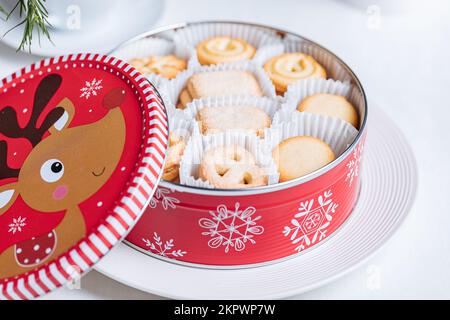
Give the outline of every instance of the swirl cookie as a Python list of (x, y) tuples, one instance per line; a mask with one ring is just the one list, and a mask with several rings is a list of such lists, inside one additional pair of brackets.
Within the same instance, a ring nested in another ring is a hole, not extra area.
[(169, 55), (165, 56), (151, 56), (147, 58), (137, 58), (130, 61), (130, 64), (134, 67), (140, 72), (146, 74), (157, 74), (163, 77), (168, 79), (172, 79), (176, 77), (179, 73), (187, 68), (187, 62), (183, 59), (178, 58), (174, 55)]
[(162, 179), (169, 181), (174, 181), (178, 179), (179, 175), (179, 167), (180, 163), (186, 144), (184, 139), (178, 135), (174, 133), (170, 133), (169, 138), (169, 147), (167, 152), (167, 156), (165, 162), (164, 173), (163, 171)]
[(261, 137), (263, 136), (264, 128), (268, 128), (271, 123), (271, 118), (264, 111), (257, 107), (249, 106), (228, 106), (224, 107), (205, 107), (199, 110), (196, 116), (197, 120), (199, 123), (202, 134), (209, 134), (227, 131), (228, 130), (240, 130), (251, 133), (254, 133)]
[(247, 188), (261, 186), (267, 184), (267, 178), (263, 169), (256, 164), (254, 156), (244, 148), (236, 145), (212, 148), (204, 154), (199, 170), (200, 177), (208, 182), (217, 188), (230, 189)]
[(227, 36), (223, 36), (219, 37), (213, 37), (201, 42), (197, 45), (197, 54), (199, 62), (203, 65), (217, 64), (222, 63), (233, 62), (243, 60), (250, 59), (254, 56), (256, 49), (244, 40)]
[(312, 57), (302, 53), (296, 52), (298, 53), (286, 53), (278, 55), (272, 58), (265, 63), (264, 68), (267, 73), (274, 84), (278, 94), (282, 94), (287, 90), (287, 86), (298, 80), (315, 77), (322, 78), (326, 78), (326, 70)]
[(280, 174), (280, 182), (282, 182), (297, 178), (313, 172), (329, 163), (335, 159), (335, 155), (329, 146), (321, 140), (317, 138), (309, 136), (295, 136), (282, 141), (278, 145), (273, 151), (272, 154)]
[(262, 91), (258, 82), (252, 73), (246, 71), (230, 70), (225, 71), (221, 71), (205, 72), (194, 74), (187, 80), (186, 87), (181, 91), (177, 108), (184, 109), (188, 103), (195, 99), (226, 95), (238, 95), (243, 94), (255, 96), (262, 96)]
[(339, 118), (351, 124), (356, 128), (358, 127), (358, 115), (354, 107), (349, 103), (345, 97), (337, 95), (321, 93), (309, 96), (299, 103), (297, 110), (301, 112), (306, 112), (329, 116)]

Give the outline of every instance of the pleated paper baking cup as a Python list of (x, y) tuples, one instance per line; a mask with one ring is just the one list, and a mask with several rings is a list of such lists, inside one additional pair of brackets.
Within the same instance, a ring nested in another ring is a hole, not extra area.
[(159, 83), (154, 85), (158, 92), (160, 96), (166, 107), (166, 111), (169, 118), (169, 120), (171, 116), (175, 111), (177, 109), (171, 108), (170, 107), (170, 100), (167, 88), (167, 81), (162, 81)]
[(285, 53), (289, 53), (300, 52), (312, 56), (319, 64), (325, 68), (327, 75), (327, 79), (335, 79), (343, 82), (352, 80), (347, 70), (344, 69), (342, 65), (336, 62), (335, 56), (330, 53), (310, 44), (311, 43), (287, 36), (286, 37), (281, 44), (274, 44), (265, 47), (263, 51), (254, 59), (256, 63), (262, 66), (272, 57)]
[[(274, 116), (280, 109), (280, 100), (266, 97), (258, 97), (245, 95), (239, 96), (230, 96), (212, 97), (202, 99), (194, 100), (193, 102), (189, 103), (184, 111), (185, 116), (197, 121), (197, 115), (200, 110), (206, 107), (213, 108), (218, 108), (218, 109), (231, 106), (236, 107), (256, 107), (260, 109), (271, 118), (271, 124)], [(201, 124), (199, 124), (200, 131), (202, 132), (201, 128)], [(237, 114), (238, 117), (242, 115)]]
[(312, 78), (299, 81), (290, 85), (285, 95), (285, 99), (281, 106), (280, 110), (274, 115), (273, 122), (274, 124), (286, 121), (290, 121), (290, 114), (293, 112), (297, 112), (298, 105), (306, 98), (312, 95), (324, 93), (337, 95), (345, 97), (354, 107), (361, 116), (364, 112), (364, 106), (362, 96), (360, 95), (358, 90), (354, 90), (351, 85), (347, 82), (336, 81), (331, 79), (326, 80), (318, 78)]
[(265, 143), (255, 135), (243, 132), (231, 131), (204, 136), (196, 135), (192, 136), (186, 148), (180, 164), (180, 183), (190, 186), (214, 189), (215, 187), (208, 182), (199, 177), (199, 169), (204, 153), (211, 149), (222, 146), (231, 146), (236, 145), (244, 148), (254, 156), (257, 165), (262, 168), (267, 176), (267, 180), (269, 185), (278, 183), (279, 177), (275, 163), (271, 156), (266, 151), (268, 147)]
[[(186, 145), (189, 143), (190, 138), (194, 135), (200, 135), (199, 131), (198, 124), (190, 119), (186, 117), (184, 113), (178, 110), (169, 116), (169, 133), (172, 138), (174, 134), (179, 137), (184, 141)], [(179, 173), (179, 167), (177, 170), (178, 175), (174, 177), (173, 174), (174, 174), (173, 165), (177, 163), (172, 160), (168, 168), (164, 166), (164, 173), (162, 177), (163, 180), (168, 179), (170, 176), (171, 181), (178, 181)], [(166, 158), (166, 166), (167, 164), (167, 159), (171, 158), (175, 154), (173, 150), (171, 145), (169, 145)], [(169, 143), (171, 140), (169, 138)]]
[[(298, 81), (290, 85), (284, 96), (284, 101), (281, 105), (280, 111), (275, 114), (273, 119), (273, 123), (279, 123), (285, 121), (289, 121), (289, 114), (296, 111), (299, 104), (307, 97), (315, 94), (324, 93), (339, 95), (348, 98), (351, 86), (348, 82), (337, 81), (330, 79), (327, 80), (319, 78), (312, 78)], [(359, 104), (354, 107), (360, 109)]]
[(336, 60), (336, 56), (329, 52), (323, 50), (315, 45), (313, 45), (309, 42), (301, 40), (287, 35), (283, 42), (285, 52), (300, 52), (305, 53), (312, 56), (316, 60), (326, 69), (327, 74), (327, 78), (330, 78), (341, 81), (350, 81), (351, 77), (346, 69)]
[(308, 78), (310, 79), (301, 80), (290, 85), (289, 85), (285, 95), (285, 101), (284, 105), (288, 104), (292, 102), (298, 104), (305, 98), (312, 95), (321, 93), (325, 93), (343, 96), (348, 98), (350, 90), (350, 82), (343, 82), (331, 79), (326, 80), (321, 78)]
[(261, 88), (263, 96), (278, 99), (275, 92), (275, 88), (263, 69), (251, 62), (247, 61), (248, 62), (242, 62), (222, 64), (206, 66), (199, 66), (191, 68), (186, 71), (181, 73), (178, 77), (166, 84), (165, 89), (167, 94), (168, 102), (166, 106), (169, 110), (176, 108), (181, 91), (185, 88), (188, 80), (191, 76), (198, 73), (207, 72), (225, 71), (230, 70), (246, 71), (254, 75)]
[(365, 98), (363, 94), (361, 92), (356, 86), (352, 85), (347, 95), (348, 96), (348, 100), (357, 110), (361, 119), (365, 118), (366, 116)]
[(319, 139), (328, 144), (335, 154), (336, 157), (340, 156), (354, 140), (358, 132), (352, 125), (340, 119), (303, 112), (292, 112), (288, 115), (289, 121), (282, 122), (274, 125), (265, 131), (265, 140), (271, 151), (282, 141), (295, 136), (311, 136)]
[(211, 24), (204, 24), (192, 26), (177, 31), (174, 37), (175, 41), (183, 44), (187, 46), (192, 46), (195, 48), (200, 42), (213, 37), (225, 36), (229, 36), (233, 38), (239, 38), (244, 40), (257, 49), (253, 59), (254, 59), (264, 52), (266, 47), (274, 44), (281, 43), (281, 39), (275, 32), (253, 26), (242, 25), (231, 23), (213, 23)]
[(262, 49), (253, 59), (254, 62), (262, 67), (264, 64), (266, 62), (271, 58), (285, 52), (285, 47), (282, 41), (279, 43), (275, 43), (268, 45), (265, 46), (263, 51)]
[[(149, 38), (145, 38), (120, 48), (112, 53), (112, 55), (120, 59), (128, 62), (136, 58), (147, 58), (151, 56), (163, 56), (172, 54), (187, 61), (187, 69), (199, 65), (194, 48), (178, 44), (168, 39), (151, 37)], [(159, 75), (151, 73), (153, 74), (144, 74), (149, 81), (157, 87), (159, 87), (162, 83), (170, 80)]]
[(188, 141), (191, 136), (200, 134), (199, 128), (197, 123), (187, 116), (184, 112), (180, 110), (176, 110), (174, 113), (169, 116), (169, 132), (174, 133)]

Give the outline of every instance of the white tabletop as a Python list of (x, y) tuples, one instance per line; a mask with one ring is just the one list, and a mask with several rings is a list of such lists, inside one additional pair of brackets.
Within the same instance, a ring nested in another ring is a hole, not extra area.
[[(381, 108), (396, 122), (410, 142), (417, 158), (419, 173), (419, 183), (418, 194), (410, 216), (399, 231), (383, 250), (366, 264), (344, 277), (324, 287), (292, 298), (303, 299), (353, 298), (357, 299), (426, 298), (450, 299), (450, 231), (450, 213), (447, 193), (450, 189), (449, 151), (450, 87), (450, 1), (426, 1), (403, 1), (395, 8), (386, 0), (359, 1), (379, 5), (368, 10), (366, 5), (355, 6), (356, 0), (331, 0), (313, 1), (285, 0), (210, 1), (206, 0), (169, 0), (166, 4), (166, 9), (157, 25), (160, 26), (178, 22), (208, 19), (224, 19), (248, 21), (268, 24), (299, 33), (318, 42), (338, 54), (357, 73), (365, 88), (371, 105)], [(81, 290), (63, 288), (45, 297), (51, 299), (155, 299), (159, 297), (124, 286), (96, 272), (92, 271), (81, 280)], [(4, 76), (40, 58), (17, 52), (0, 43), (0, 77)], [(376, 12), (379, 8), (381, 13), (380, 19), (376, 20)]]

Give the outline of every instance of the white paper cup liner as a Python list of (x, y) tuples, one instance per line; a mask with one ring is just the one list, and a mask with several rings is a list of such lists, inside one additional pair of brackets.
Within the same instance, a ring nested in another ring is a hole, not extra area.
[(306, 54), (310, 55), (322, 65), (326, 70), (327, 74), (327, 78), (338, 80), (343, 82), (351, 80), (351, 76), (347, 70), (339, 63), (334, 55), (328, 52), (323, 49), (309, 43), (296, 37), (289, 35), (287, 35), (283, 42), (284, 48), (284, 52), (302, 52)]
[[(187, 61), (187, 69), (199, 65), (195, 51), (190, 47), (174, 43), (173, 41), (163, 38), (149, 37), (131, 43), (113, 52), (111, 55), (128, 62), (135, 58), (146, 58), (150, 56), (163, 56), (172, 54)], [(144, 74), (149, 81), (159, 88), (163, 82), (170, 81), (174, 81), (165, 78), (157, 74)]]
[(350, 90), (350, 82), (344, 82), (338, 81), (331, 79), (313, 78), (309, 78), (292, 84), (288, 86), (285, 96), (286, 103), (292, 101), (298, 104), (305, 98), (312, 95), (320, 93), (326, 93), (338, 95), (348, 98)]
[[(347, 96), (348, 96), (348, 101), (356, 108), (357, 108), (360, 119), (364, 119), (365, 115), (365, 98), (361, 90), (354, 85), (351, 85), (351, 87)], [(361, 120), (360, 123), (362, 122)]]
[(268, 185), (278, 183), (279, 177), (273, 158), (264, 151), (268, 148), (263, 141), (253, 134), (247, 134), (240, 132), (227, 132), (204, 136), (194, 135), (191, 138), (186, 148), (180, 164), (180, 183), (190, 186), (214, 189), (215, 187), (206, 181), (202, 180), (199, 176), (199, 169), (204, 153), (213, 148), (230, 145), (237, 145), (242, 147), (254, 155), (257, 165), (263, 169), (267, 176)]
[[(174, 38), (176, 31), (172, 29), (168, 29), (170, 30), (166, 30), (158, 32), (156, 37), (172, 41), (174, 41)], [(150, 37), (154, 37), (156, 36), (152, 36)]]
[(192, 136), (198, 135), (200, 134), (198, 124), (188, 117), (182, 112), (178, 110), (177, 111), (169, 115), (169, 130), (170, 134), (175, 134), (180, 137), (185, 141), (186, 145), (188, 144)]
[(187, 46), (191, 46), (195, 48), (201, 41), (218, 36), (229, 36), (233, 38), (241, 38), (256, 48), (256, 52), (253, 58), (254, 59), (265, 50), (265, 46), (281, 43), (281, 38), (273, 31), (261, 27), (235, 24), (229, 23), (207, 23), (203, 24), (190, 26), (176, 32), (174, 37), (175, 41), (183, 44)]
[(265, 131), (265, 140), (270, 149), (270, 155), (273, 149), (282, 141), (295, 136), (311, 136), (320, 139), (329, 145), (335, 154), (336, 158), (342, 154), (354, 140), (358, 134), (358, 130), (348, 123), (340, 119), (309, 113), (291, 112), (289, 119), (289, 122), (284, 122), (274, 125)]
[(167, 83), (166, 90), (168, 98), (169, 108), (176, 108), (180, 93), (184, 89), (189, 78), (194, 74), (204, 72), (210, 72), (232, 70), (247, 71), (253, 74), (260, 85), (263, 95), (264, 96), (272, 98), (277, 98), (275, 91), (275, 88), (265, 72), (260, 67), (249, 61), (245, 61), (241, 62), (204, 66), (199, 66), (191, 68), (181, 73), (173, 80)]
[[(176, 114), (183, 116), (181, 117), (186, 117), (186, 115), (183, 115), (181, 109), (177, 109), (175, 104), (172, 103), (172, 100), (170, 94), (168, 82), (161, 82), (157, 88), (160, 94), (166, 108), (167, 113), (170, 120), (171, 115)], [(179, 77), (183, 77), (183, 74), (186, 73), (191, 72), (187, 70), (178, 75)], [(178, 80), (176, 79), (172, 79), (174, 80), (170, 82), (175, 82)]]
[(183, 112), (180, 110), (174, 110), (176, 111), (169, 115), (169, 132), (174, 133), (186, 139), (184, 141), (188, 141), (191, 136), (200, 134), (199, 128), (197, 122), (194, 121)]
[[(266, 46), (262, 52), (253, 61), (262, 67), (269, 59), (282, 53), (301, 52), (310, 55), (324, 67), (327, 73), (327, 79), (331, 79), (338, 80), (342, 82), (348, 82), (351, 80), (351, 76), (347, 70), (340, 65), (332, 54), (313, 46), (305, 41), (289, 36), (286, 37), (281, 44), (277, 44)], [(308, 80), (309, 79), (299, 80), (295, 83)]]
[(172, 113), (173, 115), (174, 110), (170, 108), (170, 101), (169, 96), (167, 90), (166, 82), (162, 82), (157, 85), (152, 82), (152, 83), (158, 91), (158, 92), (161, 97), (164, 104), (166, 108), (166, 111), (169, 117)]
[(190, 68), (181, 73), (174, 79), (170, 83), (165, 83), (164, 88), (167, 100), (166, 103), (166, 108), (168, 109), (175, 110), (178, 102), (179, 96), (182, 91), (186, 85), (187, 81), (194, 73), (194, 68)]
[(262, 110), (270, 117), (272, 122), (274, 116), (280, 109), (280, 100), (266, 97), (258, 97), (246, 95), (228, 95), (230, 96), (212, 97), (203, 99), (199, 99), (195, 100), (187, 105), (186, 109), (183, 110), (186, 117), (195, 120), (198, 113), (198, 111), (206, 107), (217, 108), (230, 107), (228, 106), (256, 107)]
[[(349, 95), (351, 87), (349, 83), (347, 82), (336, 81), (331, 79), (311, 78), (312, 79), (307, 79), (296, 82), (290, 85), (284, 96), (284, 101), (281, 106), (280, 111), (275, 114), (273, 121), (275, 123), (279, 123), (285, 121), (289, 121), (290, 112), (291, 113), (297, 110), (298, 104), (302, 102), (307, 97), (315, 94), (324, 93), (339, 95), (349, 98)], [(355, 105), (355, 109), (360, 110), (359, 105)]]
[(264, 49), (259, 52), (258, 55), (255, 55), (254, 59), (253, 59), (255, 63), (263, 67), (266, 62), (271, 58), (275, 56), (279, 55), (285, 52), (285, 48), (283, 42), (279, 42), (281, 43), (277, 43), (265, 46)]

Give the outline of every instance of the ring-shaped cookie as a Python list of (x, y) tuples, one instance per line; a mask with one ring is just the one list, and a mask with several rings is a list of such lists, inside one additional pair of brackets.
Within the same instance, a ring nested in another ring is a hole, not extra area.
[(197, 46), (197, 54), (199, 62), (203, 65), (217, 64), (221, 63), (232, 62), (250, 59), (254, 56), (256, 49), (243, 39), (228, 37), (230, 36), (221, 36), (219, 37), (213, 37), (200, 42)]
[(278, 93), (283, 93), (287, 90), (287, 86), (299, 80), (304, 79), (317, 77), (318, 78), (326, 78), (326, 70), (311, 56), (298, 52), (296, 53), (285, 53), (273, 57), (265, 63), (264, 68), (272, 81)]

